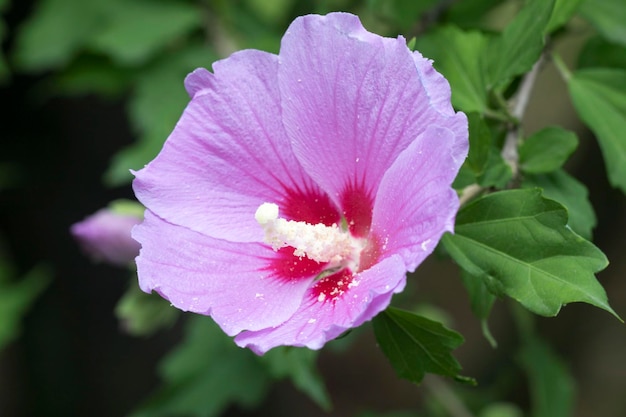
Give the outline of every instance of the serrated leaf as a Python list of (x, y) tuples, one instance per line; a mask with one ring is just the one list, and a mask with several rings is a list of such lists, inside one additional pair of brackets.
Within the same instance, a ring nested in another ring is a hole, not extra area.
[(451, 85), (452, 95), (452, 102), (455, 107), (466, 112), (484, 112), (487, 107), (487, 98), (486, 83), (484, 77), (484, 65), (482, 59), (485, 49), (488, 43), (488, 38), (482, 33), (475, 31), (465, 32), (453, 26), (446, 26), (430, 34), (417, 38), (416, 49), (434, 61), (434, 66), (444, 75)]
[(166, 356), (159, 366), (159, 372), (164, 381), (158, 392), (131, 415), (132, 417), (183, 416), (211, 417), (220, 415), (229, 405), (236, 404), (245, 408), (257, 406), (263, 399), (269, 388), (270, 380), (265, 368), (251, 351), (238, 348), (207, 316), (193, 316), (188, 318), (185, 339), (178, 347)]
[(528, 137), (519, 147), (519, 155), (520, 169), (525, 172), (534, 174), (551, 172), (561, 167), (578, 146), (578, 139), (576, 135), (559, 127), (548, 127)]
[(579, 6), (579, 13), (593, 25), (604, 37), (613, 42), (626, 46), (626, 9), (623, 0), (586, 0)]
[(592, 206), (589, 201), (587, 188), (582, 184), (563, 170), (557, 170), (551, 173), (539, 175), (526, 175), (523, 179), (521, 185), (524, 188), (542, 188), (544, 196), (557, 201), (567, 208), (568, 214), (568, 225), (575, 232), (584, 238), (590, 240), (592, 236), (592, 231), (596, 224), (596, 217)]
[(331, 401), (323, 381), (316, 367), (316, 362), (319, 352), (304, 348), (284, 347), (279, 347), (271, 350), (259, 358), (268, 368), (271, 375), (276, 379), (289, 378), (296, 387), (306, 394), (319, 406), (325, 411), (329, 411), (332, 407)]
[(603, 154), (610, 183), (626, 193), (626, 135), (623, 134), (626, 130), (626, 70), (610, 69), (584, 69), (576, 71), (569, 79), (568, 86), (575, 107), (580, 117), (593, 132), (598, 140)]
[(619, 318), (609, 305), (604, 290), (593, 274), (607, 267), (608, 262), (604, 254), (591, 243), (578, 236), (567, 227), (567, 210), (557, 202), (542, 197), (540, 189), (503, 191), (487, 195), (472, 202), (459, 211), (456, 219), (455, 234), (446, 234), (442, 240), (447, 251), (460, 266), (471, 274), (482, 277), (490, 290), (496, 294), (505, 294), (518, 301), (531, 311), (544, 316), (555, 316), (563, 305), (572, 302), (585, 302), (605, 310)]
[(532, 406), (531, 417), (568, 417), (572, 415), (575, 398), (574, 380), (563, 363), (544, 342), (535, 337), (525, 338), (522, 348), (518, 355), (518, 359), (528, 376)]
[(439, 323), (400, 309), (389, 307), (373, 319), (373, 326), (376, 338), (381, 349), (389, 360), (399, 376), (415, 383), (420, 383), (427, 372), (452, 377), (456, 377), (461, 368), (450, 352), (462, 344), (463, 340), (461, 335), (444, 327)]
[(506, 28), (499, 37), (494, 40), (489, 48), (489, 86), (507, 85), (511, 78), (529, 71), (540, 56), (544, 45), (544, 38), (554, 6), (554, 0), (530, 0)]

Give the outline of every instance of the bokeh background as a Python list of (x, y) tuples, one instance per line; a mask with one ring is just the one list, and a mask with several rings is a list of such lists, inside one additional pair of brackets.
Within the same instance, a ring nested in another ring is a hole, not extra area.
[[(407, 38), (424, 33), (437, 18), (495, 30), (501, 28), (520, 4), (515, 1), (478, 1), (466, 10), (450, 1), (239, 1), (5, 0), (0, 2), (3, 17), (0, 150), (0, 256), (13, 284), (29, 278), (39, 283), (18, 322), (21, 328), (0, 352), (0, 416), (122, 416), (128, 414), (159, 385), (156, 362), (181, 339), (182, 321), (150, 336), (138, 337), (126, 333), (113, 312), (118, 299), (134, 281), (129, 271), (104, 264), (95, 264), (83, 255), (69, 233), (69, 226), (118, 198), (133, 198), (127, 169), (140, 167), (156, 153), (184, 107), (186, 98), (182, 83), (185, 74), (237, 49), (252, 47), (277, 52), (280, 37), (294, 16), (305, 13), (344, 10), (358, 13), (369, 30), (392, 36), (403, 33)], [(431, 258), (410, 277), (406, 295), (448, 313), (450, 326), (465, 336), (467, 342), (455, 353), (466, 374), (479, 380), (479, 394), (527, 406), (528, 389), (516, 365), (517, 333), (511, 320), (509, 300), (498, 301), (489, 322), (499, 346), (494, 350), (482, 336), (479, 322), (473, 316), (457, 270), (449, 261)], [(539, 331), (569, 367), (577, 383), (575, 417), (626, 416), (626, 327), (606, 313), (587, 305), (571, 304), (557, 318), (536, 320)], [(617, 314), (626, 315), (625, 196), (608, 185), (599, 147), (575, 114), (558, 74), (549, 63), (539, 76), (523, 125), (528, 133), (555, 123), (578, 133), (581, 143), (567, 169), (587, 186), (598, 220), (593, 241), (606, 253), (612, 264), (598, 275)], [(364, 327), (347, 350), (323, 350), (318, 362), (334, 404), (332, 415), (381, 415), (400, 410), (424, 410), (432, 383), (419, 387), (399, 379), (377, 347), (369, 325)], [(273, 388), (259, 410), (245, 410), (235, 406), (225, 410), (228, 416), (317, 416), (328, 415), (288, 382), (279, 382)], [(568, 29), (553, 44), (571, 65), (594, 32), (584, 21), (574, 19)], [(9, 296), (9, 285), (0, 286), (0, 304)], [(473, 388), (461, 388), (461, 393), (471, 398)]]

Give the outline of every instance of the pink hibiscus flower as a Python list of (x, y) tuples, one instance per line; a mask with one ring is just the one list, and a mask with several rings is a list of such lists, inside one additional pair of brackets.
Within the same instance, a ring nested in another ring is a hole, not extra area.
[(198, 68), (184, 82), (192, 99), (159, 155), (135, 176), (134, 189), (139, 200), (147, 207), (144, 221), (132, 234), (143, 245), (137, 261), (140, 288), (147, 292), (155, 291), (180, 309), (211, 316), (237, 344), (261, 354), (278, 345), (304, 346), (316, 350), (346, 330), (360, 325), (387, 307), (393, 294), (403, 290), (407, 271), (412, 271), (430, 254), (445, 231), (452, 231), (459, 202), (451, 184), (468, 152), (467, 118), (451, 108), (449, 85), (425, 57), (408, 49), (404, 38), (384, 38), (366, 31), (356, 16), (336, 12), (326, 16), (308, 15), (295, 20), (284, 35), (279, 55), (253, 50), (244, 50), (213, 64), (214, 73)]

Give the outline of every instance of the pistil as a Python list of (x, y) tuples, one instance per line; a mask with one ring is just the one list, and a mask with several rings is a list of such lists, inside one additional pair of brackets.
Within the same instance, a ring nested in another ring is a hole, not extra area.
[(274, 251), (286, 246), (294, 247), (294, 256), (301, 257), (305, 256), (320, 263), (329, 263), (333, 266), (347, 266), (354, 271), (358, 270), (358, 265), (360, 253), (364, 246), (364, 239), (355, 238), (347, 231), (343, 230), (336, 224), (329, 226), (320, 223), (314, 225), (309, 223), (279, 218), (279, 209), (277, 205), (272, 203), (263, 203), (257, 210), (255, 214), (256, 221), (265, 229), (265, 242), (271, 245)]

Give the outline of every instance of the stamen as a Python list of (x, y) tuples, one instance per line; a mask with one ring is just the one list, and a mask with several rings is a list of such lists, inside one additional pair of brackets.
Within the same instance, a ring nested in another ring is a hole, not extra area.
[[(263, 203), (257, 210), (255, 214), (256, 221), (265, 229), (265, 242), (272, 245), (274, 251), (286, 246), (294, 246), (294, 255), (300, 257), (305, 256), (317, 262), (329, 262), (335, 264), (339, 264), (345, 261), (350, 260), (357, 263), (363, 246), (361, 239), (354, 238), (348, 231), (344, 231), (335, 224), (328, 226), (320, 223), (315, 225), (304, 222), (283, 219), (278, 217), (279, 212), (278, 205), (271, 203)], [(354, 268), (355, 264), (350, 266)]]

